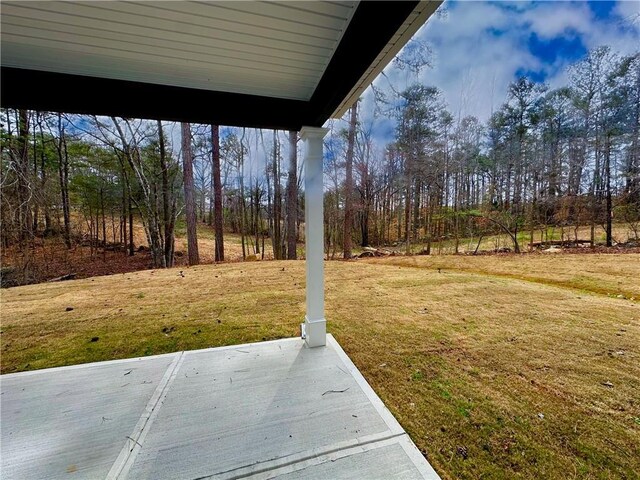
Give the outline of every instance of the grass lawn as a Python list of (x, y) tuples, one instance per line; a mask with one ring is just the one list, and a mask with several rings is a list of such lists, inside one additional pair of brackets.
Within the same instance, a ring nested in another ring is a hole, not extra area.
[[(640, 255), (547, 255), (495, 257), (400, 257), (347, 262), (327, 262), (326, 269), (328, 328), (443, 478), (640, 478)], [(74, 281), (26, 286), (1, 291), (1, 373), (295, 336), (304, 314), (304, 262), (251, 262), (165, 270), (146, 271)]]

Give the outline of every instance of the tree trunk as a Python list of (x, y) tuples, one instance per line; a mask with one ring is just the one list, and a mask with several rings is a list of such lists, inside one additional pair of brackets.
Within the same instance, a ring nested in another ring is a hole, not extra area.
[(343, 259), (350, 259), (352, 255), (352, 240), (351, 236), (352, 232), (353, 216), (353, 163), (355, 140), (355, 134), (357, 119), (357, 102), (351, 107), (350, 114), (350, 119), (347, 142), (346, 165), (345, 190), (345, 214), (343, 240)]
[(163, 213), (164, 252), (164, 262), (166, 267), (172, 267), (174, 264), (173, 251), (174, 253), (174, 232), (175, 220), (172, 214), (171, 204), (172, 190), (169, 183), (169, 173), (166, 155), (165, 139), (161, 120), (158, 120), (159, 143), (160, 155), (160, 163), (162, 179), (162, 199)]
[(182, 140), (183, 162), (183, 177), (187, 229), (188, 259), (189, 265), (195, 265), (199, 264), (199, 257), (197, 237), (197, 221), (195, 199), (194, 194), (193, 161), (191, 142), (190, 123), (182, 123)]
[[(32, 222), (32, 235), (37, 235), (39, 226), (39, 208), (41, 203), (45, 204), (43, 196), (45, 191), (42, 187), (42, 181), (40, 178), (40, 185), (38, 185), (38, 194), (34, 195), (34, 200), (35, 198)], [(34, 185), (38, 177), (38, 162), (37, 153), (36, 130), (37, 117), (33, 122), (32, 144), (33, 150), (33, 181)]]
[(20, 231), (19, 237), (21, 241), (25, 241), (31, 237), (32, 223), (30, 205), (30, 177), (28, 151), (29, 119), (27, 110), (19, 110), (18, 115), (18, 182), (17, 180), (19, 227)]
[(122, 196), (121, 198), (122, 202), (121, 206), (122, 206), (120, 222), (120, 243), (122, 243), (124, 247), (124, 251), (126, 256), (128, 250), (127, 245), (128, 241), (127, 232), (127, 214), (126, 209), (127, 205), (126, 190), (124, 175), (123, 173), (122, 186)]
[(224, 261), (223, 219), (222, 200), (222, 188), (220, 172), (220, 158), (219, 135), (219, 127), (216, 125), (212, 125), (212, 180), (214, 192), (214, 219), (215, 241), (215, 262)]
[(272, 244), (274, 259), (278, 260), (282, 259), (282, 245), (281, 230), (282, 204), (280, 178), (278, 165), (279, 163), (277, 132), (275, 129), (273, 132), (273, 155), (272, 170), (274, 191), (273, 210), (273, 229)]
[(106, 226), (105, 205), (104, 194), (104, 190), (102, 186), (100, 189), (101, 212), (102, 233), (103, 243), (103, 247), (106, 247), (107, 241)]
[[(48, 179), (45, 161), (46, 159), (45, 151), (44, 144), (45, 146), (42, 118), (39, 124), (40, 129), (41, 149), (41, 190), (43, 195), (45, 194), (47, 187), (47, 183)], [(52, 227), (51, 224), (51, 219), (50, 206), (49, 202), (45, 197), (44, 202), (44, 206), (45, 228), (43, 233), (45, 237), (51, 234)]]
[(130, 193), (128, 196), (128, 205), (129, 227), (129, 256), (134, 256), (135, 252), (134, 237), (133, 224), (134, 220), (133, 211), (133, 202)]
[(412, 207), (413, 213), (411, 223), (412, 223), (411, 234), (412, 232), (412, 237), (416, 243), (419, 241), (420, 237), (419, 233), (420, 219), (421, 182), (417, 179), (413, 182), (414, 184), (413, 199), (413, 203)]
[(64, 238), (67, 249), (71, 249), (70, 218), (70, 208), (68, 190), (68, 176), (69, 172), (68, 155), (65, 132), (63, 127), (61, 114), (58, 114), (58, 131), (59, 137), (57, 146), (59, 161), (59, 175), (64, 225)]
[(410, 224), (411, 214), (411, 181), (407, 181), (405, 197), (404, 214), (404, 219), (405, 247), (405, 253), (410, 255), (411, 251), (411, 228)]
[(289, 165), (287, 189), (287, 259), (294, 260), (297, 258), (297, 226), (298, 204), (297, 171), (297, 139), (298, 133), (295, 131), (289, 131)]
[(255, 251), (256, 255), (260, 254), (259, 231), (261, 227), (260, 208), (261, 193), (258, 184), (258, 180), (256, 177), (255, 196), (255, 204), (254, 225), (255, 247)]
[(607, 132), (605, 147), (605, 165), (606, 187), (606, 247), (612, 247), (612, 203), (611, 180), (610, 156), (611, 152), (611, 135)]
[(243, 261), (246, 259), (247, 251), (245, 240), (245, 209), (244, 178), (244, 145), (246, 130), (247, 129), (243, 128), (240, 143), (240, 151), (238, 165), (238, 172), (240, 188), (239, 208), (240, 210), (240, 229)]

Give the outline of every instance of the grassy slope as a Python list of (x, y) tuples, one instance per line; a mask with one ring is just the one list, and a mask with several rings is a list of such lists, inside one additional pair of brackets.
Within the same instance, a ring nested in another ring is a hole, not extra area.
[[(200, 257), (202, 263), (206, 263), (213, 262), (214, 258), (215, 244), (215, 230), (210, 226), (199, 222), (198, 227), (198, 244)], [(241, 235), (238, 233), (224, 232), (225, 261), (237, 261), (242, 260), (242, 250)], [(181, 250), (186, 256), (187, 248), (186, 223), (179, 221), (176, 227), (176, 250)], [(245, 239), (245, 248), (247, 256), (254, 253), (255, 237), (248, 235)], [(272, 244), (270, 238), (266, 238), (264, 243), (265, 249), (264, 255), (265, 259), (273, 259), (273, 253)], [(262, 240), (260, 237), (259, 242), (259, 249), (262, 250)]]
[[(327, 317), (331, 331), (443, 478), (637, 478), (640, 471), (640, 303), (601, 294), (601, 287), (639, 296), (640, 255), (562, 255), (552, 256), (471, 258), (447, 257), (327, 263)], [(304, 262), (270, 262), (202, 266), (184, 269), (184, 278), (178, 269), (140, 272), (60, 283), (21, 287), (0, 292), (2, 303), (2, 373), (60, 365), (292, 336), (296, 335), (304, 312)], [(551, 278), (563, 280), (564, 286), (544, 284)], [(534, 281), (509, 278), (514, 274)]]

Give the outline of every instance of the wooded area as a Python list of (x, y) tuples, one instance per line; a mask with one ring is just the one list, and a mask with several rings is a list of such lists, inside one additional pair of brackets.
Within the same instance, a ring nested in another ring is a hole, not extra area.
[[(18, 248), (22, 259), (22, 267), (28, 270), (30, 253), (42, 239), (63, 238), (68, 249), (79, 246), (90, 247), (92, 257), (109, 249), (130, 256), (148, 249), (153, 267), (170, 267), (181, 252), (175, 252), (176, 223), (186, 222), (189, 265), (199, 263), (196, 223), (207, 223), (215, 228), (215, 261), (224, 261), (224, 232), (240, 233), (243, 256), (264, 255), (265, 238), (272, 240), (275, 258), (297, 258), (296, 245), (300, 228), (299, 179), (297, 160), (297, 132), (273, 132), (269, 137), (263, 131), (185, 124), (180, 125), (122, 118), (89, 117), (56, 113), (3, 109), (2, 117), (2, 248)], [(289, 144), (288, 181), (281, 167), (283, 141)], [(146, 245), (135, 245), (134, 230), (140, 222), (144, 228)], [(274, 157), (263, 159), (262, 167), (258, 167), (257, 151), (269, 151)], [(286, 181), (286, 197), (282, 194)]]
[[(640, 53), (623, 57), (602, 46), (569, 68), (567, 86), (552, 90), (523, 76), (510, 85), (506, 100), (485, 123), (474, 117), (456, 117), (448, 108), (439, 89), (420, 83), (384, 91), (374, 87), (376, 114), (364, 119), (357, 102), (341, 121), (332, 121), (325, 143), (325, 245), (329, 258), (352, 257), (352, 245), (401, 248), (408, 253), (418, 244), (427, 255), (435, 241), (454, 240), (456, 254), (461, 239), (501, 233), (512, 239), (513, 251), (520, 252), (521, 232), (527, 232), (531, 243), (546, 243), (549, 226), (567, 229), (562, 239), (578, 241), (577, 227), (590, 225), (592, 246), (597, 228), (605, 228), (607, 246), (616, 243), (611, 222), (626, 223), (637, 240), (640, 226)], [(297, 259), (303, 224), (304, 196), (301, 187), (303, 170), (297, 133), (128, 119), (3, 109), (1, 152), (2, 250), (19, 251), (26, 270), (37, 239), (60, 239), (68, 249), (84, 245), (96, 256), (108, 249), (132, 257), (140, 249), (148, 249), (153, 267), (171, 267), (175, 260), (175, 228), (186, 220), (189, 264), (199, 263), (196, 222), (215, 227), (215, 261), (224, 261), (224, 232), (240, 234), (243, 258), (265, 258), (265, 243), (269, 242), (275, 259)], [(383, 144), (374, 135), (374, 123), (382, 118), (395, 122), (394, 139)], [(137, 221), (143, 224), (147, 245), (135, 245), (133, 232)], [(398, 57), (396, 67), (419, 70), (426, 65)]]
[[(459, 238), (480, 236), (501, 232), (512, 238), (514, 252), (520, 252), (518, 232), (527, 231), (532, 241), (546, 241), (549, 226), (567, 228), (566, 235), (576, 238), (578, 225), (591, 225), (591, 245), (595, 243), (595, 229), (601, 226), (607, 231), (607, 246), (615, 242), (612, 233), (612, 221), (626, 223), (637, 240), (640, 215), (640, 53), (622, 58), (605, 46), (589, 52), (585, 58), (569, 68), (569, 85), (552, 90), (525, 77), (519, 78), (510, 85), (506, 102), (497, 109), (485, 124), (475, 117), (456, 118), (449, 110), (437, 88), (419, 84), (387, 93), (375, 90), (378, 115), (396, 120), (395, 139), (380, 150), (373, 138), (374, 120), (357, 124), (353, 165), (355, 192), (354, 223), (342, 230), (342, 218), (350, 219), (351, 128), (340, 130), (341, 135), (332, 135), (328, 143), (327, 176), (332, 185), (326, 199), (329, 249), (334, 253), (343, 242), (343, 231), (350, 231), (359, 245), (389, 245), (401, 242), (408, 253), (414, 243), (424, 244), (425, 253), (429, 253), (433, 242), (445, 239), (454, 240), (457, 254)], [(423, 68), (406, 60), (407, 68)], [(342, 213), (342, 204), (347, 205), (347, 213)]]

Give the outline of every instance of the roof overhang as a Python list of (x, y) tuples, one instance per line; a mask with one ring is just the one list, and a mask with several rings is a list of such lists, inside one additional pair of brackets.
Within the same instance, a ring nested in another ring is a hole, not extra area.
[[(3, 2), (2, 23), (2, 107), (251, 127), (299, 130), (303, 125), (320, 126), (329, 118), (341, 116), (440, 4), (436, 1), (366, 2), (240, 2), (232, 4), (221, 2), (198, 3), (182, 2)], [(91, 17), (92, 9), (104, 8), (100, 15), (110, 15), (108, 22)], [(188, 59), (168, 55), (184, 45), (191, 46), (182, 54)], [(214, 38), (221, 26), (229, 27), (227, 34)], [(228, 44), (231, 36), (237, 44)]]

